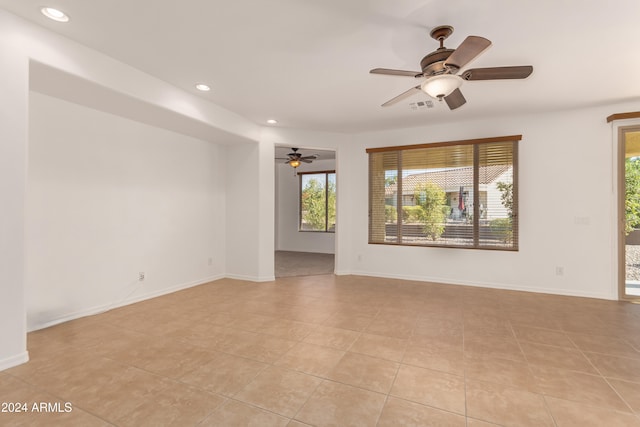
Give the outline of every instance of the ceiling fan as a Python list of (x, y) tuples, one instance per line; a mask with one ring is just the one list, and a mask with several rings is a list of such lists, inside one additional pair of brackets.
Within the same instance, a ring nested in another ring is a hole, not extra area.
[(483, 80), (516, 79), (523, 79), (529, 76), (533, 70), (533, 66), (511, 66), (469, 69), (458, 75), (458, 71), (489, 47), (492, 43), (488, 39), (477, 36), (468, 36), (457, 49), (449, 49), (444, 47), (444, 42), (453, 32), (453, 27), (447, 25), (436, 27), (430, 32), (430, 36), (440, 43), (440, 47), (423, 58), (420, 63), (421, 72), (379, 68), (371, 69), (370, 74), (378, 74), (424, 78), (423, 82), (382, 104), (383, 107), (392, 105), (418, 92), (423, 91), (433, 98), (440, 100), (444, 99), (450, 109), (454, 110), (465, 104), (466, 100), (459, 89), (464, 81)]
[(315, 154), (306, 156), (302, 156), (302, 154), (298, 152), (299, 148), (291, 148), (292, 152), (287, 154), (288, 158), (275, 158), (281, 160), (287, 160), (284, 164), (288, 164), (294, 168), (300, 167), (301, 162), (308, 163), (313, 163), (311, 162), (319, 157)]

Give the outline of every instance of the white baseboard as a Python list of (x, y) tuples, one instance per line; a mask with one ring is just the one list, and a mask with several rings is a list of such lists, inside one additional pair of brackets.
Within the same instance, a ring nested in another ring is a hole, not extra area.
[(62, 323), (84, 317), (102, 313), (120, 307), (132, 304), (165, 295), (189, 288), (207, 283), (224, 278), (224, 275), (216, 275), (194, 281), (181, 284), (153, 292), (128, 298), (123, 301), (118, 301), (107, 304), (96, 306), (57, 316), (51, 319), (37, 323), (28, 327), (28, 332), (46, 328)]
[(573, 289), (566, 289), (531, 287), (489, 282), (467, 281), (452, 280), (448, 278), (422, 276), (400, 275), (375, 272), (359, 271), (353, 271), (347, 274), (365, 276), (414, 281), (428, 282), (445, 284), (487, 288), (508, 290), (548, 294), (568, 296), (585, 297), (590, 298), (610, 300), (616, 300), (616, 297), (608, 294), (577, 291)]
[(22, 353), (0, 360), (0, 371), (2, 371), (25, 363), (29, 361), (29, 355), (27, 350)]
[(224, 276), (225, 278), (238, 280), (256, 282), (264, 282), (275, 281), (275, 276), (254, 276), (242, 275), (232, 274), (228, 274)]

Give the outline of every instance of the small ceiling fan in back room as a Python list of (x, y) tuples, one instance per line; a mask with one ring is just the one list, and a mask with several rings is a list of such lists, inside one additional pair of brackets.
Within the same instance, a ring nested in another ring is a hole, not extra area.
[(429, 35), (440, 43), (440, 47), (423, 58), (420, 63), (421, 71), (410, 71), (380, 68), (373, 68), (369, 73), (397, 76), (406, 76), (416, 78), (424, 78), (423, 82), (382, 104), (383, 107), (392, 105), (419, 92), (423, 91), (433, 98), (440, 100), (444, 99), (450, 109), (454, 110), (465, 104), (466, 100), (459, 88), (464, 81), (512, 79), (524, 79), (532, 73), (533, 67), (529, 65), (523, 66), (511, 66), (469, 69), (459, 74), (458, 73), (463, 67), (478, 56), (491, 45), (491, 41), (485, 38), (477, 36), (468, 36), (457, 49), (449, 49), (444, 47), (444, 42), (453, 32), (453, 27), (446, 25), (435, 27)]
[(288, 164), (295, 169), (295, 168), (299, 167), (301, 163), (313, 163), (311, 162), (319, 157), (315, 154), (312, 155), (304, 156), (300, 153), (298, 153), (299, 148), (291, 148), (292, 152), (287, 154), (288, 158), (275, 158), (278, 160), (286, 160), (285, 164)]

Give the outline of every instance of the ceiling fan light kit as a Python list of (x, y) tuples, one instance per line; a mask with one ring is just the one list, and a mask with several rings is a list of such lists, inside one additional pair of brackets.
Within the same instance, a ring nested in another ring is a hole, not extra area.
[(446, 74), (442, 74), (430, 78), (424, 81), (421, 85), (421, 89), (432, 98), (440, 100), (449, 95), (461, 86), (463, 82), (462, 78), (456, 75)]
[(453, 27), (446, 25), (436, 27), (430, 32), (430, 36), (441, 44), (439, 48), (423, 57), (420, 63), (421, 72), (381, 68), (370, 69), (371, 74), (402, 76), (426, 79), (419, 85), (411, 88), (381, 105), (384, 107), (392, 105), (418, 92), (423, 91), (431, 97), (440, 100), (444, 99), (451, 110), (457, 109), (467, 102), (459, 88), (464, 81), (484, 80), (523, 79), (529, 76), (533, 70), (533, 66), (515, 66), (480, 68), (467, 70), (458, 75), (461, 69), (492, 45), (490, 40), (477, 36), (468, 36), (457, 49), (449, 49), (444, 47), (444, 42), (453, 32)]

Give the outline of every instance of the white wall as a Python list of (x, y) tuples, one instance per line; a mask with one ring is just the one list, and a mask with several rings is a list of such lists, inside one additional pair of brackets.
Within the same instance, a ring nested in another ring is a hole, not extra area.
[[(224, 147), (132, 121), (33, 92), (30, 97), (29, 122), (30, 139), (26, 231), (27, 264), (26, 275), (26, 305), (29, 330), (71, 318), (223, 277), (225, 272), (225, 151)], [(146, 272), (146, 281), (138, 282), (138, 272)]]
[[(0, 9), (0, 67), (3, 73), (0, 85), (0, 198), (2, 205), (0, 212), (0, 286), (2, 293), (0, 300), (0, 370), (29, 360), (26, 348), (25, 280), (25, 210), (28, 138), (27, 133), (30, 65), (37, 62), (90, 83), (89, 88), (102, 87), (97, 92), (110, 94), (105, 99), (91, 100), (93, 107), (117, 113), (125, 111), (150, 122), (160, 128), (176, 129), (197, 121), (196, 130), (190, 134), (208, 135), (212, 142), (226, 144), (259, 139), (260, 127), (246, 119), (213, 104), (198, 96), (181, 90), (116, 60), (35, 25)], [(260, 232), (267, 236), (261, 239), (268, 242), (273, 229), (262, 228)], [(80, 93), (69, 97), (78, 100), (90, 98)], [(39, 75), (39, 83), (48, 83), (47, 76)], [(167, 113), (178, 115), (178, 119), (172, 121)], [(88, 87), (81, 84), (73, 87)], [(40, 85), (39, 90), (47, 89)], [(164, 113), (156, 115), (157, 110)]]
[[(276, 210), (278, 214), (276, 218), (276, 250), (323, 253), (335, 254), (335, 233), (313, 232), (299, 232), (299, 176), (295, 175), (293, 169), (287, 164), (276, 164), (276, 181), (277, 185), (276, 196)], [(335, 160), (319, 160), (301, 167), (304, 172), (335, 170)]]
[[(350, 167), (338, 170), (342, 183), (347, 182), (350, 190), (346, 210), (351, 213), (349, 238), (352, 250), (344, 264), (349, 266), (348, 273), (523, 290), (613, 299), (617, 298), (616, 282), (612, 280), (616, 267), (612, 254), (615, 250), (611, 230), (611, 218), (615, 218), (613, 181), (612, 130), (604, 119), (612, 113), (639, 110), (639, 104), (621, 104), (613, 106), (517, 117), (507, 117), (392, 131), (360, 134), (349, 147)], [(367, 157), (363, 150), (368, 147), (411, 144), (498, 136), (521, 134), (519, 180), (520, 252), (512, 252), (371, 245), (367, 245)], [(564, 275), (556, 276), (556, 267), (563, 267)]]
[[(0, 67), (3, 76), (0, 80), (0, 156), (0, 287), (2, 294), (0, 301), (0, 370), (28, 361), (28, 354), (26, 350), (26, 325), (24, 295), (24, 237), (25, 221), (24, 223), (27, 159), (27, 125), (28, 61), (12, 46), (10, 38), (0, 30)], [(0, 29), (5, 25), (0, 18)]]

